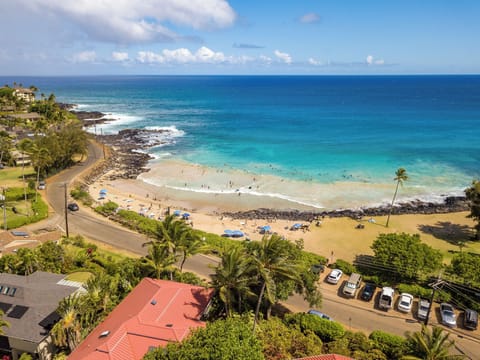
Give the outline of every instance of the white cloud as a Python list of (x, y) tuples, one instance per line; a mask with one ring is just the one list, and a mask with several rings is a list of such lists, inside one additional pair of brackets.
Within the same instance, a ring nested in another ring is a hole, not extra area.
[(322, 65), (322, 62), (313, 58), (309, 58), (308, 61), (309, 64), (312, 65), (317, 66)]
[(238, 57), (240, 58), (227, 57), (221, 52), (216, 52), (204, 46), (198, 49), (194, 54), (189, 49), (183, 48), (175, 49), (173, 50), (165, 49), (160, 53), (156, 53), (149, 51), (141, 51), (138, 53), (137, 60), (142, 63), (156, 63), (160, 64), (165, 63), (181, 64), (206, 63), (210, 64), (229, 63), (241, 63), (247, 61), (247, 57)]
[(96, 52), (94, 51), (82, 51), (84, 52), (80, 52), (73, 54), (70, 60), (74, 63), (90, 63), (95, 62), (96, 58)]
[(375, 59), (372, 55), (368, 55), (366, 58), (366, 63), (369, 65), (384, 65), (384, 63), (385, 63), (383, 59)]
[(15, 0), (21, 5), (40, 14), (48, 14), (53, 17), (66, 19), (71, 25), (76, 25), (93, 40), (121, 43), (150, 42), (161, 41), (173, 41), (181, 36), (161, 24), (170, 23), (195, 29), (212, 29), (232, 26), (236, 19), (236, 15), (234, 11), (226, 0), (156, 0), (142, 1), (120, 0), (88, 0), (66, 1), (38, 0)]
[(318, 14), (311, 12), (313, 13), (308, 13), (304, 15), (300, 18), (300, 22), (303, 23), (317, 23), (320, 21), (320, 17)]
[(112, 59), (115, 61), (124, 62), (122, 61), (127, 61), (129, 58), (129, 54), (126, 52), (112, 52)]
[(292, 59), (290, 55), (288, 53), (280, 52), (279, 50), (275, 50), (274, 53), (276, 57), (280, 59), (287, 64), (291, 64), (292, 63)]

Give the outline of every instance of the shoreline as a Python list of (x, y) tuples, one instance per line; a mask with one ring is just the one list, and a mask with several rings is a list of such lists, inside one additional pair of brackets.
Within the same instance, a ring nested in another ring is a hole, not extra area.
[[(385, 227), (387, 208), (356, 209), (352, 210), (318, 211), (314, 216), (312, 211), (266, 209), (259, 206), (256, 210), (242, 211), (235, 207), (230, 211), (220, 211), (218, 204), (207, 199), (198, 198), (192, 199), (191, 194), (185, 193), (183, 198), (175, 198), (168, 192), (162, 193), (161, 189), (138, 179), (130, 173), (125, 173), (121, 164), (121, 157), (115, 157), (115, 152), (126, 151), (122, 145), (116, 149), (107, 145), (107, 159), (86, 176), (85, 182), (92, 197), (100, 204), (110, 200), (116, 202), (120, 207), (140, 213), (146, 216), (162, 219), (168, 209), (189, 212), (192, 228), (221, 235), (227, 229), (237, 229), (245, 232), (245, 237), (240, 239), (260, 240), (263, 236), (258, 227), (267, 225), (271, 226), (272, 231), (292, 241), (302, 241), (306, 250), (329, 258), (330, 263), (339, 258), (352, 262), (358, 254), (372, 255), (371, 244), (380, 233), (395, 232), (420, 233), (424, 242), (443, 251), (448, 261), (449, 254), (458, 250), (457, 242), (468, 240), (469, 232), (474, 224), (472, 219), (467, 218), (468, 212), (464, 211), (465, 202), (463, 198), (453, 198), (443, 204), (407, 204), (393, 209), (403, 209), (402, 215), (398, 215), (398, 211), (393, 211), (389, 229)], [(308, 222), (304, 228), (294, 231), (290, 229), (295, 222), (303, 223), (313, 219), (316, 214), (321, 219), (320, 223)], [(480, 252), (475, 242), (468, 241), (465, 245), (466, 251)], [(99, 199), (99, 189), (107, 189), (106, 199)], [(142, 156), (139, 160), (148, 163), (148, 159)], [(248, 202), (247, 196), (236, 197)], [(358, 223), (365, 225), (361, 229), (357, 228)], [(139, 153), (134, 152), (132, 156), (137, 157)]]
[[(121, 188), (133, 186), (145, 188), (146, 194), (151, 193), (155, 197), (177, 202), (179, 206), (187, 210), (201, 209), (214, 214), (223, 214), (232, 218), (245, 219), (263, 218), (296, 219), (307, 221), (312, 221), (321, 217), (348, 217), (356, 219), (366, 216), (387, 216), (391, 209), (388, 205), (335, 208), (326, 209), (284, 198), (273, 199), (267, 194), (250, 194), (246, 192), (241, 193), (239, 189), (224, 191), (207, 190), (205, 185), (201, 185), (203, 191), (197, 191), (186, 188), (153, 184), (142, 177), (152, 170), (148, 163), (155, 158), (148, 153), (148, 149), (162, 144), (161, 136), (165, 130), (125, 129), (114, 135), (96, 135), (97, 140), (109, 147), (111, 153), (101, 171), (94, 177), (101, 178), (105, 181), (114, 182)], [(413, 214), (435, 214), (468, 211), (469, 207), (465, 196), (444, 196), (441, 202), (423, 201), (418, 199), (410, 201), (397, 201), (392, 209), (392, 215)], [(179, 170), (186, 181), (192, 181), (188, 176), (192, 178), (199, 177), (199, 173), (193, 173), (191, 168), (198, 172), (202, 169), (202, 176), (205, 171), (204, 167), (192, 165), (178, 170), (178, 164), (166, 170), (172, 173)], [(124, 183), (126, 179), (136, 183)], [(166, 177), (163, 173), (158, 177)]]

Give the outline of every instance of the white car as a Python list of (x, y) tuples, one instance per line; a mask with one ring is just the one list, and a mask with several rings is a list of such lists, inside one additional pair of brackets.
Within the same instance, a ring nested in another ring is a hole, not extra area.
[(333, 269), (327, 277), (326, 279), (328, 283), (335, 284), (337, 284), (343, 274), (342, 270), (338, 269)]
[(412, 306), (413, 302), (413, 296), (410, 294), (406, 293), (402, 293), (400, 296), (400, 298), (398, 304), (398, 309), (399, 311), (407, 313), (411, 311)]

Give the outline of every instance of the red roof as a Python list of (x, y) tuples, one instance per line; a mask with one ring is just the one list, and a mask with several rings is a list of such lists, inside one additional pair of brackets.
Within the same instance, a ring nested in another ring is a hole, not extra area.
[(166, 346), (167, 342), (179, 342), (187, 336), (192, 328), (205, 327), (206, 323), (200, 320), (213, 295), (213, 289), (206, 289), (202, 287), (169, 281), (144, 278), (120, 304), (114, 309), (102, 323), (98, 325), (72, 353), (67, 359), (72, 360), (100, 360), (141, 359), (148, 352), (150, 347)]

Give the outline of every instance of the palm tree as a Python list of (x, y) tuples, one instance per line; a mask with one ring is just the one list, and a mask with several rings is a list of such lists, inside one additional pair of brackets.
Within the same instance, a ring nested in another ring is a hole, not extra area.
[(36, 253), (32, 249), (26, 248), (19, 248), (17, 254), (17, 259), (20, 261), (16, 264), (17, 272), (22, 272), (25, 276), (33, 273), (38, 269), (38, 261)]
[(154, 277), (159, 280), (163, 271), (168, 271), (169, 273), (170, 280), (173, 280), (174, 265), (177, 259), (171, 254), (167, 253), (164, 243), (162, 243), (155, 241), (148, 244), (148, 254), (146, 258), (147, 262), (153, 267), (154, 271)]
[(4, 313), (1, 309), (0, 311), (0, 335), (5, 335), (3, 327), (10, 327), (10, 324), (6, 321), (3, 318)]
[(183, 267), (187, 258), (193, 255), (207, 251), (207, 246), (201, 241), (199, 237), (191, 228), (187, 228), (187, 230), (180, 239), (178, 246), (177, 246), (182, 255), (181, 254), (180, 272), (183, 272)]
[(35, 201), (37, 201), (37, 196), (38, 192), (37, 191), (39, 184), (41, 171), (49, 164), (50, 160), (50, 155), (49, 150), (45, 147), (38, 147), (36, 143), (32, 143), (32, 144), (28, 150), (32, 160), (32, 164), (37, 171), (36, 182)]
[(73, 294), (68, 297), (63, 299), (60, 303), (57, 311), (61, 318), (61, 320), (54, 325), (51, 332), (53, 336), (54, 342), (57, 346), (66, 346), (71, 352), (77, 347), (81, 340), (82, 321), (81, 316), (84, 312), (84, 296), (77, 294)]
[(412, 351), (412, 355), (403, 356), (401, 360), (444, 360), (463, 359), (464, 355), (450, 355), (450, 349), (454, 345), (454, 341), (449, 339), (450, 333), (444, 333), (440, 327), (434, 326), (431, 331), (423, 324), (421, 331), (411, 334), (407, 333), (407, 342), (411, 347)]
[(267, 301), (267, 319), (276, 300), (276, 281), (285, 280), (292, 280), (296, 282), (301, 282), (296, 265), (292, 264), (289, 260), (289, 250), (288, 241), (283, 239), (279, 236), (274, 234), (269, 237), (264, 235), (260, 243), (253, 243), (254, 248), (252, 253), (258, 279), (260, 286), (260, 290), (256, 307), (253, 330), (254, 332), (259, 316), (260, 307), (264, 297)]
[(236, 247), (231, 247), (223, 252), (220, 264), (216, 267), (212, 282), (214, 287), (219, 295), (220, 300), (224, 303), (227, 317), (231, 317), (233, 313), (234, 303), (236, 297), (238, 313), (242, 311), (242, 300), (243, 296), (252, 295), (249, 287), (253, 280), (252, 275), (254, 263), (251, 258), (245, 252)]
[(403, 185), (403, 182), (408, 180), (408, 176), (406, 170), (403, 168), (398, 168), (395, 174), (396, 176), (393, 180), (397, 182), (395, 191), (390, 208), (389, 213), (387, 218), (386, 227), (388, 227), (390, 218), (393, 208), (394, 203), (396, 198), (399, 186), (399, 185)]
[(25, 179), (25, 153), (27, 153), (33, 142), (29, 139), (25, 138), (20, 141), (17, 146), (20, 151), (21, 151), (22, 157), (22, 178), (24, 186), (24, 194), (25, 206), (27, 210), (27, 214), (29, 214), (28, 206), (27, 201), (26, 182)]
[[(187, 226), (183, 221), (179, 221), (174, 215), (169, 215), (163, 221), (158, 223), (156, 231), (152, 234), (155, 240), (144, 243), (143, 246), (147, 246), (153, 243), (158, 243), (162, 251), (164, 257), (168, 263), (171, 261), (176, 262), (178, 257), (177, 250), (180, 250), (180, 245), (190, 229)], [(173, 267), (169, 266), (170, 279), (173, 279)]]

